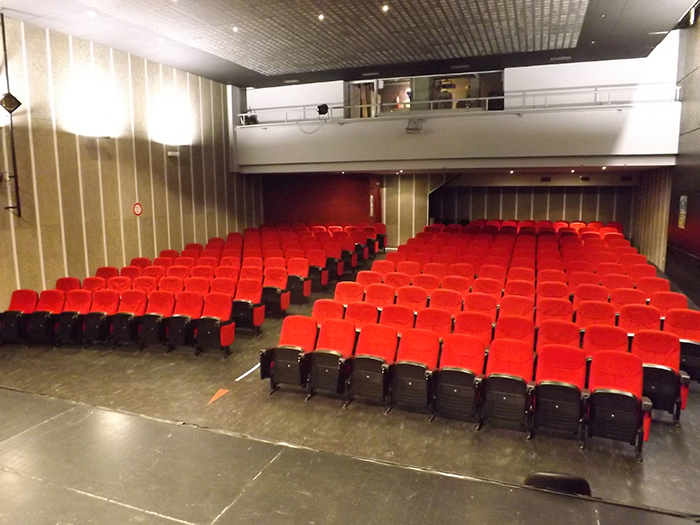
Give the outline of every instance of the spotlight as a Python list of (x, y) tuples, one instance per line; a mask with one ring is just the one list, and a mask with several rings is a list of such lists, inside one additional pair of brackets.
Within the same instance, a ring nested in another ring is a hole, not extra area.
[(17, 99), (10, 93), (5, 93), (0, 99), (0, 104), (7, 112), (11, 114), (20, 106), (21, 106), (21, 102)]
[(325, 104), (318, 105), (317, 108), (317, 112), (319, 115), (320, 116), (326, 115), (328, 113), (329, 109), (328, 105), (324, 103)]

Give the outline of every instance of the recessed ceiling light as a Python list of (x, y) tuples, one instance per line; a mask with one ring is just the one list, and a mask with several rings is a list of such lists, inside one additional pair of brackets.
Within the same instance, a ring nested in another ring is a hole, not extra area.
[(514, 172), (514, 170), (510, 170), (510, 174), (513, 174)]
[(593, 40), (592, 39), (591, 44), (595, 44), (595, 40)]
[(404, 170), (400, 169), (402, 170), (399, 170), (400, 173), (403, 173)]
[(602, 170), (606, 170), (607, 168), (607, 166), (603, 166), (602, 169)]
[(162, 44), (165, 43), (165, 38), (161, 37), (159, 38), (158, 39), (158, 43)]
[(366, 77), (377, 76), (381, 73), (377, 72), (364, 72), (366, 73), (362, 73), (362, 76)]
[(97, 15), (97, 14), (95, 11), (91, 10), (88, 11), (87, 12), (87, 16), (92, 19), (95, 19)]
[(389, 6), (387, 5), (383, 5), (382, 10), (383, 12), (387, 12), (389, 10)]
[(601, 14), (601, 18), (605, 18), (606, 15), (605, 14)]
[(669, 31), (656, 31), (654, 32), (650, 32), (647, 34), (652, 35), (665, 35), (669, 33)]
[(235, 25), (232, 29), (232, 30), (234, 33), (238, 32), (239, 28), (236, 26)]
[(319, 13), (318, 18), (321, 21), (325, 19), (323, 18), (325, 18), (323, 14), (320, 14)]
[(567, 61), (572, 59), (572, 57), (570, 56), (565, 56), (567, 55), (563, 56), (550, 57), (550, 62), (554, 62)]
[(468, 69), (470, 68), (470, 64), (454, 64), (456, 65), (451, 65), (450, 68), (452, 70), (457, 70)]
[(575, 169), (573, 169), (572, 168), (571, 173), (575, 173)]

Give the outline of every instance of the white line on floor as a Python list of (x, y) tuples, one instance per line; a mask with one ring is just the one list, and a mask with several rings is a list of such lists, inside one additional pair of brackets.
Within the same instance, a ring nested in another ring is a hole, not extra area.
[(240, 381), (255, 371), (260, 368), (260, 363), (258, 363), (249, 370), (240, 376), (236, 379), (235, 380), (236, 382)]

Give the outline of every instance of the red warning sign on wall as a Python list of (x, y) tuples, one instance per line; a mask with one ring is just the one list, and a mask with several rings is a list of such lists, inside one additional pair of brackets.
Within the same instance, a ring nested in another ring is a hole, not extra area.
[(135, 216), (137, 216), (137, 217), (141, 215), (143, 211), (143, 209), (142, 205), (138, 202), (137, 202), (135, 203), (134, 204), (132, 210)]

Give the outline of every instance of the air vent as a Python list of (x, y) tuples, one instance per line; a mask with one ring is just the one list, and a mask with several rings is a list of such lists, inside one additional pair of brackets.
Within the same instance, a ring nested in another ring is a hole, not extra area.
[(543, 176), (540, 178), (540, 182), (551, 182), (551, 176)]
[(450, 68), (452, 70), (462, 70), (469, 69), (471, 66), (468, 64), (458, 64), (454, 65), (451, 65)]
[(590, 176), (580, 176), (579, 179), (580, 182), (590, 182)]
[(559, 56), (555, 57), (552, 57), (550, 58), (550, 62), (560, 62), (569, 61), (573, 58), (570, 56)]
[(381, 74), (378, 72), (364, 72), (366, 73), (362, 73), (363, 78), (364, 77), (369, 77), (378, 76)]
[(287, 80), (283, 80), (283, 83), (286, 84), (296, 84), (300, 82), (299, 79), (289, 79)]

